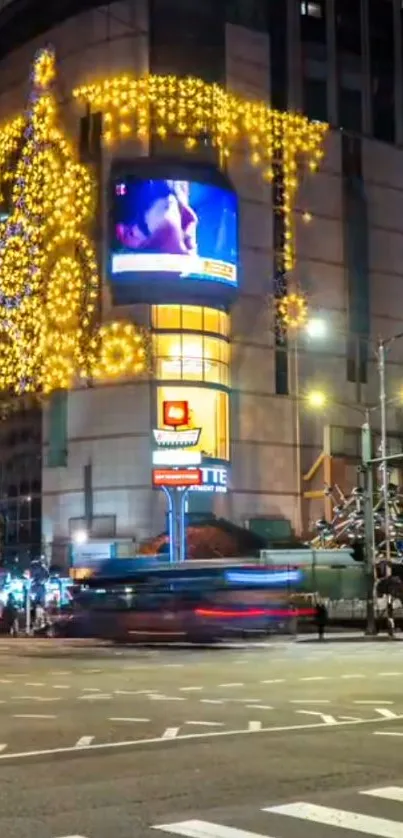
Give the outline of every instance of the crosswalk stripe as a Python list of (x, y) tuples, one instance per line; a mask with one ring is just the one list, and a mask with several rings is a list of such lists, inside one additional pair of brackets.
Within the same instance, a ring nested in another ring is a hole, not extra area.
[(384, 788), (381, 788), (363, 791), (359, 792), (363, 795), (394, 801), (403, 802), (403, 787), (388, 787)]
[(403, 823), (376, 817), (364, 815), (334, 808), (300, 802), (295, 803), (265, 808), (261, 811), (288, 816), (324, 825), (352, 830), (368, 836), (377, 836), (377, 838), (402, 838), (403, 832)]
[(176, 823), (166, 824), (152, 827), (155, 829), (177, 835), (185, 836), (185, 838), (270, 838), (270, 836), (224, 826), (219, 824), (198, 820), (189, 820)]

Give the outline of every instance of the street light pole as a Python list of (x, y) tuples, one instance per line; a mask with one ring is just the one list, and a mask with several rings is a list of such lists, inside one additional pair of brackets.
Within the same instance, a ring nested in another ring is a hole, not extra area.
[(381, 448), (380, 452), (381, 458), (382, 493), (384, 508), (385, 536), (385, 550), (387, 567), (390, 567), (391, 556), (390, 533), (390, 515), (389, 506), (388, 483), (387, 439), (387, 423), (386, 408), (387, 404), (386, 393), (385, 352), (385, 342), (380, 339), (378, 347), (379, 390), (380, 413), (381, 425)]
[(367, 407), (365, 411), (365, 421), (361, 428), (361, 456), (365, 482), (364, 507), (364, 534), (366, 593), (366, 634), (371, 635), (376, 634), (375, 608), (375, 585), (376, 555), (374, 525), (373, 498), (373, 478), (372, 451), (372, 435), (370, 423), (370, 411)]
[(297, 487), (297, 500), (296, 533), (301, 538), (303, 531), (303, 490), (302, 486), (301, 427), (300, 399), (299, 382), (299, 358), (298, 339), (295, 335), (293, 350), (293, 368), (295, 411), (294, 415), (295, 425), (296, 468)]

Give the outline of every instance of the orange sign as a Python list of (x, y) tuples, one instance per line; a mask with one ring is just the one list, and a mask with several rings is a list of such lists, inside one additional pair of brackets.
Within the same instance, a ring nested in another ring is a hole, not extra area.
[(163, 425), (170, 427), (188, 426), (189, 418), (189, 407), (187, 401), (163, 401)]
[(154, 469), (152, 474), (153, 484), (155, 486), (180, 487), (197, 486), (202, 485), (202, 471), (199, 469)]

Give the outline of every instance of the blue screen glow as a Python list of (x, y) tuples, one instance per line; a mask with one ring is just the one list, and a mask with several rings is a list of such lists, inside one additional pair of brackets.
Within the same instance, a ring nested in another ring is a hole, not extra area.
[(133, 283), (140, 275), (161, 274), (181, 282), (206, 280), (236, 287), (238, 250), (237, 239), (237, 199), (234, 192), (216, 185), (179, 180), (145, 179), (129, 176), (113, 182), (113, 239), (111, 243), (111, 267), (112, 281)]

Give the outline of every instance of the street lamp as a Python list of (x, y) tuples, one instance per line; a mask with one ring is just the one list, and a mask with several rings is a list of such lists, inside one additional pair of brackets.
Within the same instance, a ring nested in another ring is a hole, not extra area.
[(328, 400), (327, 396), (325, 392), (320, 390), (312, 390), (306, 394), (305, 400), (308, 406), (313, 409), (320, 409), (324, 408), (327, 404)]
[(84, 545), (88, 540), (88, 533), (85, 529), (81, 529), (74, 532), (73, 535), (72, 539), (75, 545), (80, 546)]

